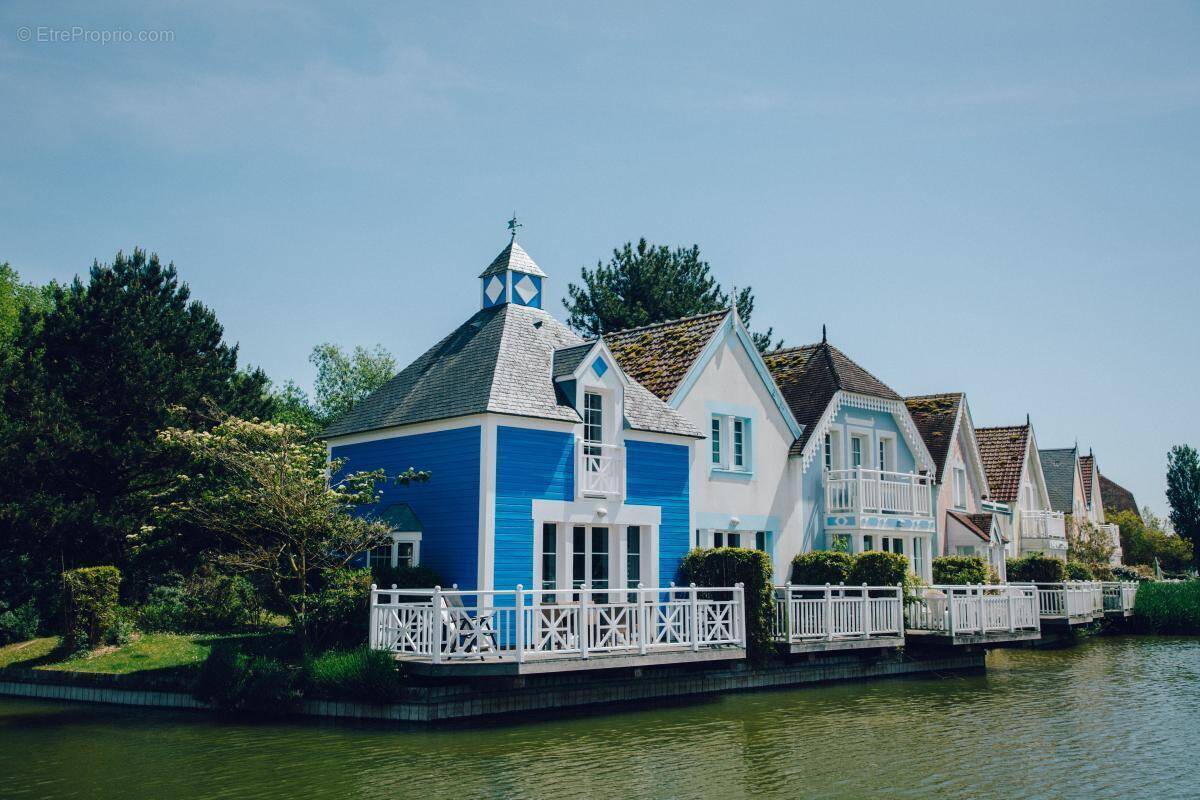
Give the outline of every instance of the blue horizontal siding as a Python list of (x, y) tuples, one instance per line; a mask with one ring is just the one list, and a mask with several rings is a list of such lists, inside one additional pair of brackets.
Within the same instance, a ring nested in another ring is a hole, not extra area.
[(626, 440), (627, 504), (661, 506), (661, 522), (659, 530), (659, 573), (656, 577), (659, 584), (678, 579), (680, 565), (689, 548), (689, 472), (690, 455), (688, 446)]
[(494, 588), (501, 590), (513, 589), (519, 584), (532, 589), (533, 540), (532, 500), (537, 499), (568, 501), (574, 498), (573, 469), (574, 438), (571, 433), (502, 426), (497, 431), (494, 562)]
[(345, 460), (341, 473), (383, 469), (388, 475), (396, 475), (411, 467), (432, 472), (429, 482), (402, 486), (391, 483), (380, 487), (381, 501), (363, 511), (377, 511), (394, 502), (408, 502), (422, 523), (421, 563), (436, 570), (447, 586), (456, 583), (463, 588), (475, 588), (477, 584), (480, 480), (480, 426), (404, 436), (332, 448), (332, 458)]

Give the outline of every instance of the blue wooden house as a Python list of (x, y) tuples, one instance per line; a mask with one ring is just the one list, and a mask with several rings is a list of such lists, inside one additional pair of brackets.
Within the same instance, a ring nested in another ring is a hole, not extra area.
[(502, 591), (523, 587), (567, 594), (585, 584), (596, 590), (638, 585), (663, 586), (674, 580), (690, 542), (689, 468), (695, 441), (704, 437), (689, 421), (624, 373), (603, 340), (584, 341), (542, 308), (547, 276), (514, 239), (480, 275), (480, 309), (323, 433), (332, 458), (344, 460), (343, 471), (383, 469), (392, 475), (411, 467), (432, 471), (430, 482), (406, 486), (388, 485), (373, 513), (393, 526), (393, 543), (370, 554), (374, 564), (423, 564), (462, 589)]

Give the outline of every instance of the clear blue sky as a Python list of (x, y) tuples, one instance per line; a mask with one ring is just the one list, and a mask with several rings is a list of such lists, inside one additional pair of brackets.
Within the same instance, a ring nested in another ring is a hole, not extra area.
[[(1180, 440), (1199, 444), (1200, 146), (1200, 7), (1193, 3), (793, 4), (540, 3), (354, 4), (356, 11), (283, 3), (128, 4), (7, 2), (0, 9), (0, 255), (32, 280), (64, 279), (137, 244), (173, 260), (197, 296), (216, 310), (245, 357), (278, 380), (312, 381), (306, 355), (318, 341), (387, 346), (404, 364), (477, 308), (477, 274), (505, 243), (504, 222), (515, 209), (527, 226), (520, 240), (550, 275), (555, 314), (567, 282), (628, 238), (700, 246), (722, 282), (755, 288), (755, 327), (771, 324), (792, 344), (814, 341), (827, 322), (831, 340), (904, 394), (965, 389), (978, 425), (1015, 424), (1031, 413), (1042, 446), (1094, 446), (1102, 470), (1162, 512), (1166, 450)], [(134, 42), (37, 41), (72, 28), (131, 31)], [(143, 31), (171, 31), (171, 42), (138, 43)]]

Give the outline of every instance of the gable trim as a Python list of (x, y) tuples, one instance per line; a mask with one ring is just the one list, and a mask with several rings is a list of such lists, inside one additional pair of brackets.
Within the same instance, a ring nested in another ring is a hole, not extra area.
[(845, 405), (891, 414), (897, 420), (900, 431), (914, 458), (918, 470), (924, 468), (932, 480), (937, 481), (936, 469), (932, 457), (919, 432), (903, 399), (894, 400), (855, 393), (840, 389), (834, 395), (808, 439), (800, 455), (802, 469), (806, 470), (817, 452), (817, 444), (822, 442), (839, 410)]

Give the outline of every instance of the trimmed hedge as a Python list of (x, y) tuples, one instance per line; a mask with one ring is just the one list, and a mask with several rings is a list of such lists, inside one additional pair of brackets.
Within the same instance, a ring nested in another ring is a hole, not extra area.
[(1145, 582), (1138, 587), (1134, 608), (1135, 622), (1140, 628), (1154, 633), (1195, 635), (1200, 633), (1200, 580), (1189, 580), (1181, 583)]
[(1064, 561), (1038, 553), (1033, 553), (1020, 558), (1007, 560), (1006, 565), (1008, 580), (1012, 582), (1061, 583), (1067, 579), (1066, 567)]
[(895, 586), (902, 583), (907, 586), (911, 583), (908, 559), (904, 555), (882, 551), (869, 551), (859, 554), (856, 558), (847, 580), (848, 584), (866, 584), (870, 586)]
[(990, 581), (991, 571), (988, 564), (982, 556), (941, 556), (933, 559), (932, 565), (933, 583), (938, 584), (956, 585), (979, 584), (985, 584)]
[(827, 583), (834, 585), (846, 582), (855, 563), (854, 555), (839, 551), (814, 551), (807, 553), (799, 554), (793, 558), (791, 565), (791, 583), (801, 585), (823, 585)]
[(684, 583), (694, 583), (699, 587), (729, 587), (739, 582), (743, 584), (746, 609), (746, 631), (748, 643), (748, 657), (755, 663), (760, 664), (765, 662), (772, 649), (773, 586), (772, 581), (773, 571), (769, 555), (761, 551), (739, 548), (722, 547), (693, 549), (684, 558), (681, 567), (681, 575)]
[(1065, 566), (1067, 576), (1069, 580), (1076, 581), (1089, 581), (1094, 580), (1096, 576), (1092, 569), (1088, 564), (1077, 561), (1068, 561)]
[(106, 636), (117, 621), (119, 592), (121, 573), (114, 566), (98, 566), (69, 570), (62, 573), (63, 589), (63, 628), (64, 644), (69, 650), (94, 649), (104, 642)]

